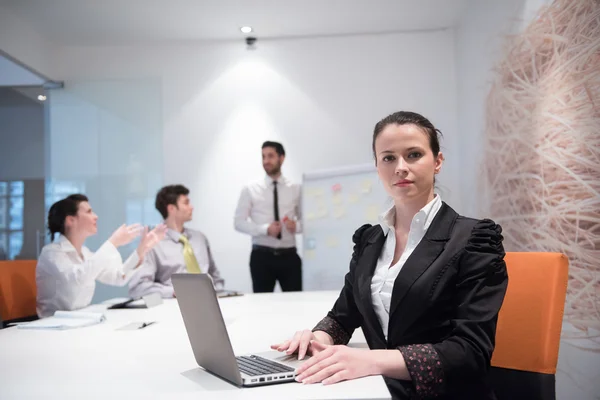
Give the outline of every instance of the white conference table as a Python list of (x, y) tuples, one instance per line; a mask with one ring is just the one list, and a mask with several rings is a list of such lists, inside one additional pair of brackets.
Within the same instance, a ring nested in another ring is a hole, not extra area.
[[(381, 376), (373, 376), (326, 386), (320, 384), (304, 385), (296, 382), (251, 388), (239, 388), (205, 371), (196, 364), (176, 300), (165, 300), (164, 304), (148, 309), (106, 310), (106, 322), (94, 326), (62, 331), (20, 329), (13, 327), (0, 330), (0, 399), (65, 398), (108, 399), (135, 398), (204, 399), (377, 399), (387, 399), (391, 397)], [(255, 294), (219, 299), (221, 307), (235, 354), (270, 352), (269, 345), (290, 337), (298, 329), (312, 328), (330, 309), (339, 292), (296, 292), (291, 293)], [(117, 330), (130, 323), (157, 321), (153, 325), (137, 330)], [(351, 342), (352, 346), (367, 347), (361, 331), (356, 331)]]

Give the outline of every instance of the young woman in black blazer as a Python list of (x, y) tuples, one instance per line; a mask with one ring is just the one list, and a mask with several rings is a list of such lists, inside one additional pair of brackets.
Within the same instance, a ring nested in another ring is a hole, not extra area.
[[(307, 354), (313, 355), (298, 370), (297, 380), (306, 383), (322, 382), (326, 384), (371, 375), (383, 375), (393, 397), (398, 399), (421, 398), (462, 399), (495, 399), (494, 393), (486, 383), (493, 350), (497, 318), (508, 283), (500, 226), (488, 219), (478, 220), (459, 215), (434, 192), (435, 175), (439, 173), (444, 159), (439, 145), (438, 130), (423, 116), (410, 112), (397, 112), (376, 123), (373, 136), (373, 151), (379, 177), (395, 204), (383, 216), (380, 225), (364, 225), (353, 234), (354, 249), (342, 291), (331, 312), (312, 329), (297, 332), (293, 338), (271, 347), (289, 354), (297, 352), (300, 360)], [(361, 327), (371, 350), (354, 348), (346, 346), (355, 329)]]

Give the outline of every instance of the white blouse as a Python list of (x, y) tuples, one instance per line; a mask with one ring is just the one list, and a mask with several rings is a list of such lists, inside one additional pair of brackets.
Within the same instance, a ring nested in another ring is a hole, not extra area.
[(371, 291), (373, 307), (381, 326), (386, 339), (388, 334), (389, 317), (390, 305), (394, 283), (398, 275), (406, 261), (423, 238), (433, 219), (441, 207), (442, 203), (440, 196), (436, 194), (433, 200), (416, 213), (412, 220), (408, 236), (408, 240), (405, 248), (397, 263), (392, 265), (396, 244), (395, 229), (395, 207), (392, 205), (387, 211), (380, 215), (380, 224), (384, 233), (386, 240), (382, 249), (371, 283)]
[(74, 310), (88, 306), (91, 302), (95, 289), (95, 281), (118, 286), (124, 286), (133, 275), (139, 260), (138, 254), (134, 251), (124, 264), (121, 255), (113, 244), (107, 241), (94, 253), (84, 246), (82, 248), (83, 260), (67, 238), (61, 235), (58, 241), (44, 246), (38, 260), (36, 271), (37, 297), (37, 313), (39, 317), (45, 317), (52, 316), (56, 310)]

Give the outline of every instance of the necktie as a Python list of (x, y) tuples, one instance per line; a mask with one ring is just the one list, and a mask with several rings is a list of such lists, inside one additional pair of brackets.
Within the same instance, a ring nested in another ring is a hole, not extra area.
[[(278, 198), (277, 181), (273, 181), (274, 189), (273, 188), (274, 208), (274, 219), (275, 221), (279, 221), (279, 213)], [(278, 239), (281, 239), (281, 231), (277, 236)]]
[(187, 238), (182, 234), (178, 240), (183, 244), (183, 253), (184, 259), (186, 266), (187, 271), (190, 273), (201, 273), (201, 271), (196, 258), (193, 252), (193, 250)]

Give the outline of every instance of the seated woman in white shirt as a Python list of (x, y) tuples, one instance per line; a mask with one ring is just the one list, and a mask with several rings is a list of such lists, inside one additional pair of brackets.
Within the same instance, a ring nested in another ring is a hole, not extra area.
[[(97, 233), (97, 216), (93, 211), (86, 196), (79, 194), (74, 194), (53, 204), (48, 213), (48, 227), (53, 242), (56, 233), (61, 235), (56, 242), (44, 246), (37, 263), (36, 272), (37, 294), (37, 313), (39, 317), (48, 317), (58, 310), (74, 310), (88, 306), (91, 302), (94, 293), (96, 280), (106, 284), (124, 286), (130, 279), (148, 251), (165, 237), (166, 227), (161, 224), (150, 232), (138, 224), (120, 226), (100, 248), (94, 253), (84, 246), (85, 239)], [(141, 233), (142, 237), (136, 251), (124, 262), (117, 248), (131, 242)]]

